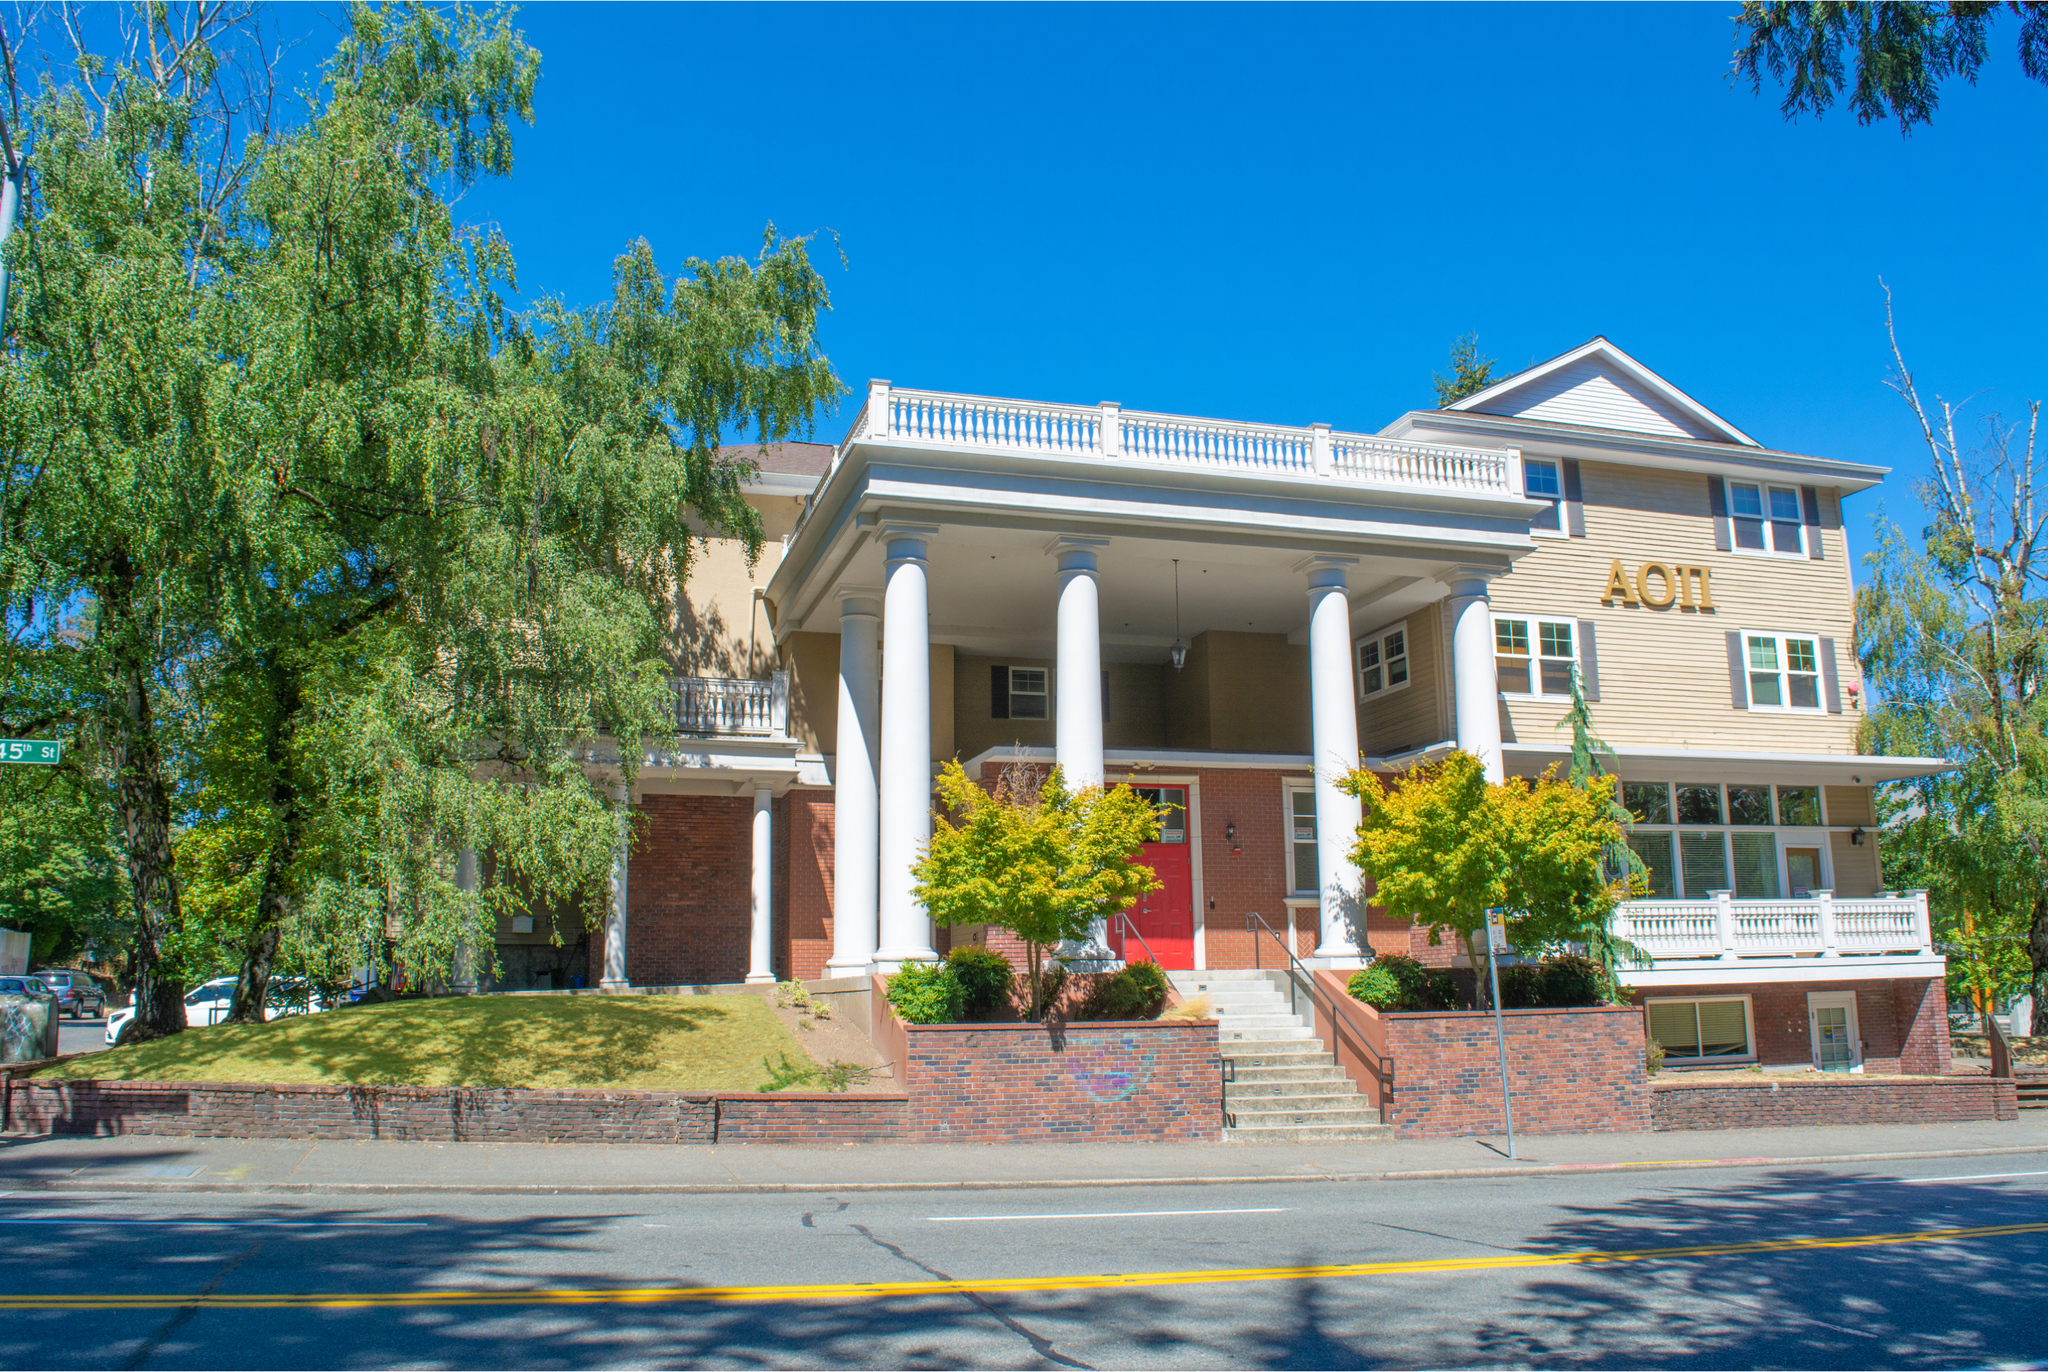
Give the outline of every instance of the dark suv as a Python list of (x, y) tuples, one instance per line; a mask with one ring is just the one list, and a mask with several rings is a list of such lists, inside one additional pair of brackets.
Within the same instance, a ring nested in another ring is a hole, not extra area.
[(36, 979), (42, 981), (57, 998), (59, 1014), (77, 1017), (99, 1017), (105, 1014), (105, 994), (94, 980), (84, 973), (68, 969), (46, 969), (30, 974)]

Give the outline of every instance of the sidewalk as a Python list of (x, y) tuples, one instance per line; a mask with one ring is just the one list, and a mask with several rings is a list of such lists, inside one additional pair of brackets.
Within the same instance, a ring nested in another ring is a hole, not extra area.
[(322, 1193), (681, 1193), (969, 1189), (1342, 1180), (1400, 1181), (1489, 1176), (1550, 1176), (1577, 1171), (1649, 1168), (1763, 1166), (2048, 1153), (2048, 1111), (2029, 1111), (2011, 1122), (1524, 1137), (1511, 1163), (1502, 1140), (1400, 1140), (1328, 1144), (699, 1146), (454, 1144), (206, 1139), (159, 1136), (17, 1138), (0, 1141), (0, 1191)]

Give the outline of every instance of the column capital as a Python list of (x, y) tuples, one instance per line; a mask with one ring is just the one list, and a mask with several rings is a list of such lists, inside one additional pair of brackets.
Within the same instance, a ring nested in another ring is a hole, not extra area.
[[(883, 544), (886, 561), (892, 564), (906, 560), (925, 561), (927, 554), (928, 542), (939, 533), (939, 525), (884, 519), (876, 525), (876, 537)], [(915, 545), (915, 552), (908, 551), (906, 545)]]
[(1439, 570), (1434, 579), (1447, 585), (1453, 597), (1487, 596), (1489, 583), (1507, 574), (1510, 569), (1492, 565), (1458, 564)]
[(1343, 589), (1347, 587), (1348, 571), (1360, 562), (1359, 556), (1333, 553), (1313, 553), (1299, 560), (1293, 567), (1294, 572), (1307, 576), (1310, 594), (1327, 589)]
[(1097, 570), (1097, 558), (1100, 551), (1110, 545), (1111, 539), (1104, 537), (1073, 535), (1057, 535), (1043, 548), (1047, 555), (1056, 557), (1059, 572), (1064, 573), (1080, 571), (1093, 572)]
[(840, 603), (840, 615), (842, 619), (859, 617), (880, 618), (882, 610), (883, 589), (879, 587), (861, 586), (842, 586), (837, 588), (835, 593)]

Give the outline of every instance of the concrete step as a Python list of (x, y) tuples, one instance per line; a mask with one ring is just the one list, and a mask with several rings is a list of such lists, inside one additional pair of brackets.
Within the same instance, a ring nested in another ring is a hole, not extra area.
[(1225, 1104), (1226, 1123), (1231, 1127), (1292, 1127), (1373, 1125), (1381, 1123), (1377, 1109), (1357, 1105), (1355, 1098), (1332, 1098), (1320, 1103), (1314, 1099), (1268, 1108), (1264, 1102), (1254, 1109), (1244, 1109)]
[(1219, 1040), (1224, 1044), (1302, 1041), (1310, 1041), (1320, 1043), (1320, 1039), (1307, 1027), (1263, 1026), (1235, 1029), (1226, 1024), (1219, 1024)]
[(1168, 973), (1169, 980), (1178, 988), (1185, 986), (1199, 988), (1213, 984), (1256, 980), (1269, 982), (1274, 973), (1252, 969), (1211, 969), (1207, 970), (1176, 970)]
[(1335, 1066), (1335, 1056), (1323, 1047), (1319, 1038), (1225, 1042), (1219, 1046), (1220, 1055), (1236, 1066)]
[(1311, 1098), (1338, 1096), (1360, 1099), (1354, 1083), (1340, 1071), (1333, 1075), (1275, 1080), (1247, 1080), (1237, 1075), (1225, 1085), (1226, 1103), (1233, 1101), (1247, 1102), (1247, 1108), (1263, 1108), (1248, 1104), (1253, 1101)]
[(1305, 1028), (1300, 1017), (1292, 1014), (1270, 1012), (1263, 1009), (1241, 1013), (1230, 1013), (1221, 1017), (1220, 1022), (1224, 1029), (1245, 1032), (1260, 1028)]
[(1394, 1136), (1394, 1127), (1384, 1124), (1354, 1124), (1356, 1125), (1276, 1126), (1263, 1125), (1226, 1127), (1223, 1131), (1224, 1141), (1252, 1143), (1364, 1141), (1369, 1140), (1391, 1140)]

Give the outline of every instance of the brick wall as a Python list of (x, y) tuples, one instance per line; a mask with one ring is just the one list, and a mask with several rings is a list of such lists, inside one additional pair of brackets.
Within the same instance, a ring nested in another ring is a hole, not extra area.
[(2012, 1080), (1961, 1076), (1943, 1080), (1914, 1080), (1835, 1076), (1777, 1081), (1761, 1075), (1756, 1082), (1694, 1081), (1661, 1075), (1652, 1087), (1651, 1126), (1655, 1130), (1714, 1129), (1996, 1120), (2017, 1118), (2016, 1087)]
[[(751, 895), (752, 796), (647, 795), (640, 806), (646, 824), (632, 851), (628, 887), (627, 977), (637, 986), (657, 986), (741, 982), (747, 974)], [(593, 936), (592, 964), (602, 968), (601, 936)]]
[(822, 978), (833, 949), (832, 895), (834, 875), (834, 799), (831, 791), (791, 791), (785, 799), (787, 839), (780, 850), (784, 860), (778, 864), (777, 968), (779, 976), (801, 980)]
[(1803, 982), (1679, 987), (1632, 991), (1632, 998), (1639, 1006), (1647, 998), (1681, 998), (1746, 992), (1750, 997), (1757, 1058), (1768, 1066), (1811, 1065), (1812, 1051), (1806, 996), (1809, 991), (1854, 991), (1866, 1071), (1874, 1073), (1939, 1075), (1948, 1071), (1949, 1051), (1944, 980), (1872, 979), (1855, 981)]
[[(1534, 1133), (1620, 1132), (1645, 1130), (1650, 1126), (1650, 1103), (1641, 1012), (1633, 1007), (1509, 1010), (1503, 1016), (1516, 1131)], [(1494, 1020), (1490, 1012), (1459, 1012), (1383, 1014), (1388, 1053), (1396, 1065), (1393, 1104), (1388, 1120), (1402, 1137), (1456, 1137), (1504, 1132)]]
[(849, 1141), (894, 1141), (904, 1135), (906, 1109), (903, 1097), (797, 1093), (728, 1095), (671, 1091), (610, 1091), (274, 1085), (235, 1083), (8, 1080), (4, 1086), (4, 1129), (15, 1134), (165, 1134), (206, 1137), (418, 1140), (433, 1142), (587, 1142), (666, 1143)]
[(1063, 1025), (968, 1025), (908, 1026), (905, 1074), (911, 1136), (923, 1142), (1108, 1142), (1217, 1140), (1221, 1135), (1221, 1071), (1215, 1022), (1192, 1023), (1112, 1022)]

